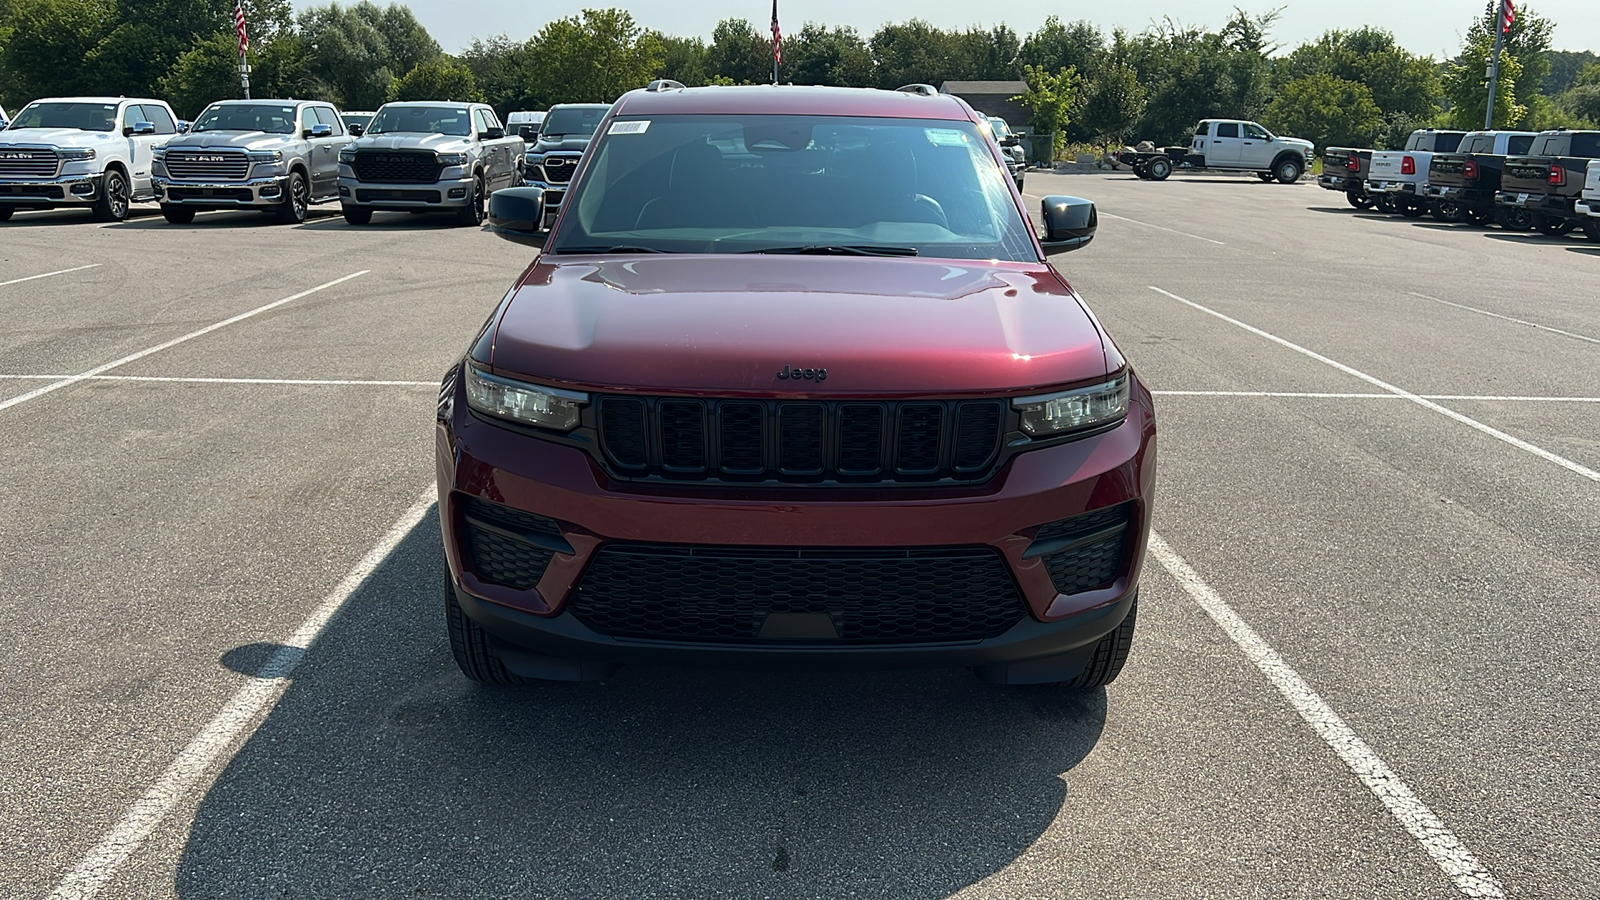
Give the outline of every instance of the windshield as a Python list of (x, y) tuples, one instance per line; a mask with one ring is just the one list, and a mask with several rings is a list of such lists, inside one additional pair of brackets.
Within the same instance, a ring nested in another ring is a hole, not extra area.
[(470, 115), (467, 108), (459, 107), (385, 106), (376, 113), (364, 134), (370, 135), (389, 133), (416, 133), (467, 136), (472, 134)]
[(270, 104), (215, 104), (205, 109), (190, 127), (191, 133), (229, 131), (289, 134), (295, 132), (296, 110), (294, 105)]
[(22, 110), (10, 125), (8, 130), (18, 130), (30, 128), (61, 128), (103, 132), (113, 131), (115, 127), (117, 104), (57, 102), (31, 104)]
[(547, 137), (560, 135), (581, 136), (593, 135), (599, 123), (609, 110), (605, 106), (595, 108), (572, 108), (552, 110), (539, 127), (540, 134)]
[(569, 202), (569, 210), (549, 245), (554, 253), (627, 252), (825, 252), (1037, 261), (1027, 223), (1009, 193), (1006, 176), (976, 125), (962, 121), (792, 116), (674, 116), (614, 121)]
[(1012, 136), (1012, 132), (1005, 120), (998, 118), (991, 118), (988, 120), (991, 125), (997, 139), (1004, 139)]

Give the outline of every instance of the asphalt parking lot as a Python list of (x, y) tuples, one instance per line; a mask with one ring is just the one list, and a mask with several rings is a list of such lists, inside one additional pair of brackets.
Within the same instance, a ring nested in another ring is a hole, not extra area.
[(210, 213), (181, 228), (148, 211), (106, 227), (77, 212), (26, 212), (0, 228), (0, 626), (11, 644), (0, 663), (0, 897), (801, 897), (1600, 898), (1600, 708), (1594, 701), (1600, 586), (1600, 245), (1360, 214), (1331, 192), (1232, 179), (1028, 175), (1027, 194), (1078, 193), (1100, 204), (1100, 237), (1059, 264), (1157, 393), (1161, 453), (1156, 521), (1133, 660), (1114, 686), (1085, 696), (987, 685), (960, 671), (831, 676), (626, 668), (607, 682), (495, 690), (467, 683), (449, 658), (439, 594), (444, 563), (431, 501), (435, 384), (530, 258), (527, 249), (417, 216), (383, 215), (355, 229), (323, 207), (302, 227), (270, 226), (256, 213)]

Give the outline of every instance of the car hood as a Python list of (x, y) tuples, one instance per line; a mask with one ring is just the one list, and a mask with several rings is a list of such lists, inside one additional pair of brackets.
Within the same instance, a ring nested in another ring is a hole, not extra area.
[(558, 140), (546, 140), (542, 138), (528, 148), (528, 155), (536, 155), (556, 151), (583, 151), (593, 139), (589, 136), (574, 136)]
[(380, 150), (423, 149), (446, 153), (468, 151), (473, 145), (470, 138), (462, 136), (434, 134), (425, 135), (416, 133), (396, 133), (360, 137), (350, 145), (353, 149)]
[(297, 136), (290, 134), (276, 134), (257, 131), (251, 132), (220, 131), (216, 132), (192, 133), (180, 136), (167, 144), (168, 149), (193, 149), (232, 148), (248, 150), (281, 149), (298, 142)]
[(111, 132), (100, 132), (66, 128), (55, 129), (39, 128), (0, 131), (0, 146), (37, 145), (63, 147), (95, 147), (123, 139), (119, 135)]
[[(1028, 391), (1099, 378), (1107, 373), (1107, 354), (1099, 328), (1073, 292), (1044, 263), (755, 255), (653, 255), (618, 257), (544, 257), (534, 263), (502, 309), (489, 362), (502, 375), (588, 388), (665, 391), (905, 395)], [(825, 383), (777, 378), (783, 368), (827, 370)]]

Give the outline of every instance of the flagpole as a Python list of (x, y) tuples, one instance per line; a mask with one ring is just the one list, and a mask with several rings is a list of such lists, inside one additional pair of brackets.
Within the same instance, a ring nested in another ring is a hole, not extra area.
[(1486, 111), (1485, 130), (1493, 130), (1494, 126), (1493, 122), (1501, 58), (1506, 31), (1505, 18), (1507, 0), (1499, 0), (1494, 25), (1496, 35), (1492, 61), (1489, 67), (1489, 92)]

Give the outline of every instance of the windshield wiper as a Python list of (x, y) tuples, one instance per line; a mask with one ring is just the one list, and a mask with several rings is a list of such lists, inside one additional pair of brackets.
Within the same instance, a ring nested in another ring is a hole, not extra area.
[(624, 254), (647, 253), (668, 253), (672, 251), (649, 247), (626, 245), (591, 245), (589, 246), (565, 247), (554, 248), (560, 253), (587, 254), (600, 254), (615, 253)]
[(898, 257), (912, 257), (918, 255), (917, 248), (880, 245), (839, 245), (816, 244), (785, 247), (774, 247), (744, 252), (764, 254), (823, 255), (849, 256)]

